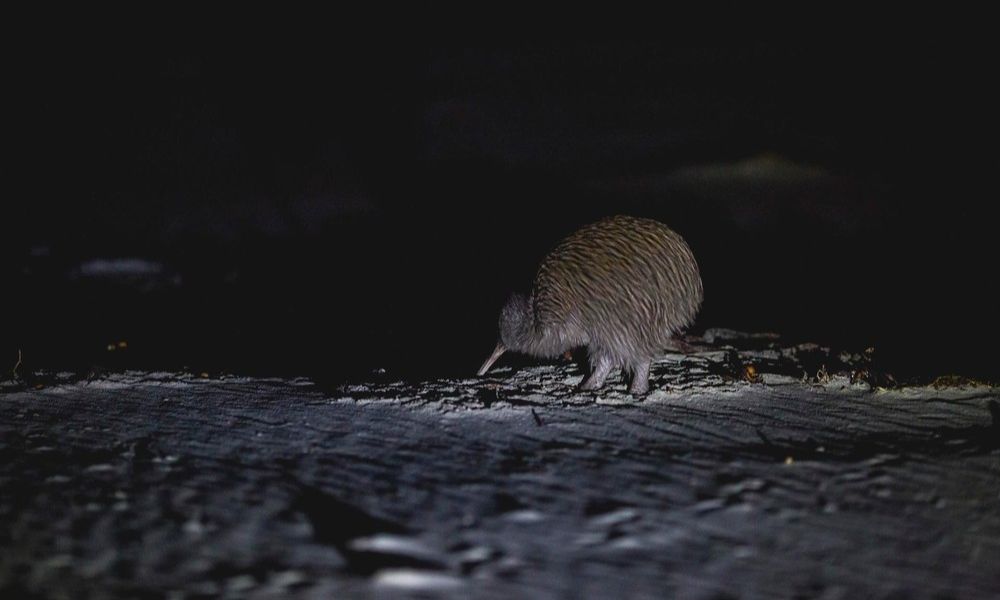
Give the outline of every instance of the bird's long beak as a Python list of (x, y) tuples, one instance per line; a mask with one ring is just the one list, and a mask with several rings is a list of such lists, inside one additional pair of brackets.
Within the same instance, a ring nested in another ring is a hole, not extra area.
[(506, 346), (499, 340), (492, 354), (483, 364), (477, 373), (477, 376), (483, 376), (488, 370), (506, 350)]

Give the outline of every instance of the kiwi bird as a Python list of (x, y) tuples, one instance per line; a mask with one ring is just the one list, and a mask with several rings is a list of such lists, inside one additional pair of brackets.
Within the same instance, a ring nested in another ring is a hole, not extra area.
[(703, 287), (697, 263), (688, 245), (680, 235), (658, 221), (627, 216), (614, 216), (581, 228), (558, 244), (541, 262), (530, 295), (512, 294), (501, 311), (499, 322), (499, 339), (493, 353), (480, 368), (478, 375), (483, 376), (499, 357), (508, 350), (550, 359), (574, 348), (587, 347), (591, 371), (578, 388), (583, 390), (600, 390), (611, 371), (618, 368), (631, 378), (629, 392), (638, 395), (647, 393), (650, 366), (653, 359), (666, 351), (678, 349), (684, 345), (675, 337), (692, 323), (703, 299)]

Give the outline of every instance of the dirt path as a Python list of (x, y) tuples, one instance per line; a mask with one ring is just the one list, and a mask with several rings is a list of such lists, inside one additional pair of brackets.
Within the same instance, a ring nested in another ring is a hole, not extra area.
[[(600, 396), (571, 392), (581, 375), (574, 365), (503, 369), (484, 379), (355, 385), (324, 392), (305, 380), (202, 379), (180, 374), (127, 372), (90, 381), (55, 382), (41, 389), (0, 388), (0, 596), (88, 597), (361, 597), (421, 594), (450, 597), (899, 598), (997, 598), (1000, 592), (1000, 390), (987, 387), (912, 387), (884, 390), (840, 376), (800, 379), (817, 362), (837, 363), (822, 349), (765, 343), (757, 350), (718, 349), (662, 361), (654, 368), (653, 393), (639, 402), (622, 393), (619, 380)], [(742, 380), (744, 364), (755, 364), (757, 383)]]

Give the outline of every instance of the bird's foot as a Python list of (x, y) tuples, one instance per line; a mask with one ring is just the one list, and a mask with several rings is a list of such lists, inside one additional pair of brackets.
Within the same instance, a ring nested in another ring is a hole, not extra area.
[(633, 381), (629, 387), (629, 393), (635, 396), (643, 396), (649, 393), (649, 386), (648, 381), (636, 382), (638, 381)]
[(583, 391), (594, 391), (599, 389), (604, 386), (605, 381), (612, 369), (612, 365), (609, 359), (600, 357), (595, 360), (592, 359), (593, 365), (593, 371), (578, 385), (578, 390)]
[(578, 391), (595, 391), (600, 389), (604, 384), (604, 378), (598, 378), (591, 374), (581, 381), (577, 388)]

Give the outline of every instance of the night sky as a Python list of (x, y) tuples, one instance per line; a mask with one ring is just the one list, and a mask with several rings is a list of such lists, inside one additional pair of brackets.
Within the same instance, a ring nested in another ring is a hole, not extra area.
[(19, 49), (12, 63), (12, 170), (0, 231), (0, 267), (7, 303), (1, 359), (13, 363), (20, 348), (30, 369), (90, 370), (132, 368), (303, 375), (328, 380), (473, 374), (495, 343), (497, 313), (510, 290), (528, 291), (538, 261), (563, 235), (602, 216), (625, 213), (658, 218), (687, 238), (701, 266), (706, 300), (694, 332), (717, 326), (759, 331), (860, 350), (873, 345), (884, 367), (905, 376), (950, 374), (997, 378), (995, 353), (984, 350), (997, 335), (995, 206), (997, 186), (995, 64), (989, 51), (936, 41), (865, 44), (663, 44), (631, 42), (450, 44), (408, 40), (301, 44), (170, 44), (96, 41), (84, 36)]

